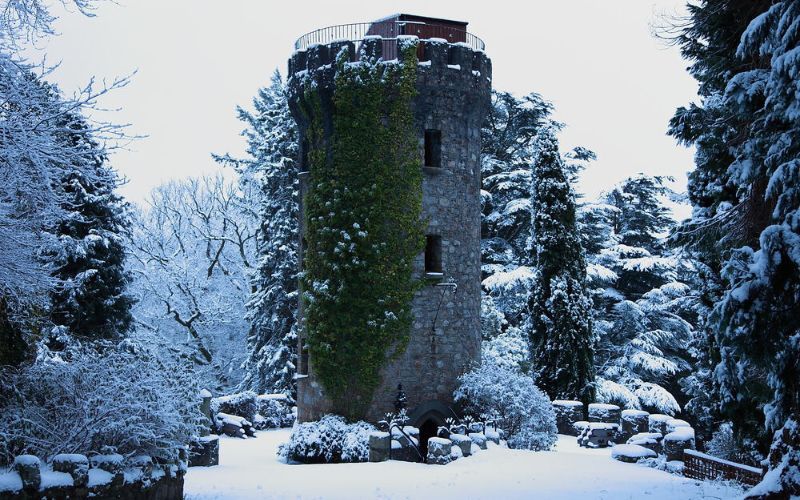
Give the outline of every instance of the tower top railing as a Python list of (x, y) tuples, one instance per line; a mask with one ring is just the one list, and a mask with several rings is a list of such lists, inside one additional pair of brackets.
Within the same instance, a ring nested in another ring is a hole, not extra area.
[(377, 22), (356, 23), (324, 27), (307, 33), (296, 40), (294, 46), (295, 50), (303, 51), (313, 45), (320, 44), (324, 45), (339, 41), (346, 41), (359, 42), (370, 36), (379, 36), (386, 40), (396, 40), (400, 36), (406, 35), (415, 36), (423, 40), (432, 39), (443, 39), (450, 43), (466, 43), (474, 50), (485, 51), (485, 44), (481, 39), (473, 34), (450, 25), (415, 21), (375, 21)]

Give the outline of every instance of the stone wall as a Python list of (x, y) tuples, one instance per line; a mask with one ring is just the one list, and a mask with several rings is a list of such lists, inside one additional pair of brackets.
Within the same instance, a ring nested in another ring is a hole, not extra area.
[[(474, 51), (465, 44), (452, 44), (436, 40), (422, 40), (424, 56), (418, 67), (416, 88), (418, 93), (413, 103), (415, 122), (419, 135), (419, 156), (424, 159), (424, 130), (429, 129), (441, 130), (441, 168), (424, 167), (423, 196), (423, 218), (427, 223), (426, 234), (441, 236), (443, 276), (427, 279), (427, 285), (415, 297), (413, 303), (414, 320), (409, 344), (406, 351), (384, 368), (382, 385), (376, 390), (373, 402), (365, 418), (376, 421), (392, 410), (398, 383), (403, 385), (411, 411), (426, 402), (437, 401), (449, 406), (459, 376), (480, 357), (480, 132), (482, 121), (489, 106), (491, 82), (491, 62), (482, 51)], [(302, 142), (311, 109), (303, 104), (304, 90), (312, 88), (322, 96), (322, 122), (330, 131), (331, 116), (326, 110), (333, 90), (334, 61), (342, 46), (348, 46), (355, 58), (356, 46), (351, 42), (339, 42), (328, 45), (317, 45), (293, 55), (289, 62), (290, 107), (298, 124)], [(321, 386), (314, 378), (313, 359), (309, 359), (307, 375), (298, 379), (298, 420), (305, 421), (317, 419), (327, 410), (328, 405)], [(379, 37), (359, 43), (358, 51), (379, 60), (383, 43)], [(424, 254), (415, 260), (414, 273), (424, 279)], [(305, 191), (308, 173), (301, 176), (301, 194)], [(457, 288), (436, 285), (453, 281)]]
[(97, 455), (90, 459), (83, 455), (72, 454), (55, 456), (51, 465), (45, 467), (36, 456), (24, 455), (16, 458), (13, 469), (7, 472), (0, 472), (0, 499), (81, 499), (86, 498), (136, 500), (179, 500), (183, 498), (184, 477), (186, 469), (185, 460), (178, 464), (157, 464), (148, 456), (139, 456), (126, 460), (120, 455)]

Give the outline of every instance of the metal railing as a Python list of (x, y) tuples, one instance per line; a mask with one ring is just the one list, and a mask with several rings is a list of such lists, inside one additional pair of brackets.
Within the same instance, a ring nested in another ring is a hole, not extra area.
[(305, 50), (309, 47), (316, 44), (327, 44), (338, 41), (346, 41), (359, 42), (370, 36), (380, 36), (387, 40), (396, 40), (399, 35), (412, 35), (424, 39), (440, 38), (452, 43), (462, 42), (468, 44), (473, 50), (485, 50), (485, 44), (480, 38), (466, 31), (448, 25), (427, 23), (414, 21), (379, 21), (371, 23), (359, 23), (331, 26), (315, 30), (305, 34), (295, 41), (295, 50)]

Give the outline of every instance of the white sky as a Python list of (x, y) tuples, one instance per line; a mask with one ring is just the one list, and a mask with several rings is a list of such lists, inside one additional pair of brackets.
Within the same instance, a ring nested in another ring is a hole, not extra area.
[(369, 21), (398, 11), (468, 21), (470, 31), (485, 40), (487, 53), (493, 60), (493, 87), (521, 95), (535, 90), (556, 105), (555, 118), (568, 124), (560, 139), (565, 150), (579, 144), (596, 151), (599, 158), (583, 175), (580, 187), (590, 198), (627, 176), (639, 172), (676, 176), (677, 187), (684, 190), (687, 170), (692, 169), (692, 153), (664, 134), (674, 109), (693, 100), (697, 89), (675, 47), (668, 47), (651, 36), (650, 25), (658, 14), (680, 12), (685, 0), (558, 0), (516, 1), (416, 0), (372, 2), (348, 0), (322, 1), (224, 0), (120, 0), (102, 5), (93, 19), (65, 12), (56, 26), (61, 35), (41, 42), (39, 57), (46, 51), (49, 62), (62, 62), (53, 77), (67, 93), (75, 90), (93, 75), (108, 79), (138, 71), (131, 84), (104, 99), (103, 106), (122, 109), (109, 117), (119, 123), (132, 123), (131, 133), (149, 136), (113, 156), (113, 164), (130, 181), (121, 192), (133, 201), (141, 201), (153, 187), (166, 180), (216, 172), (220, 168), (210, 159), (210, 152), (239, 154), (245, 149), (234, 107), (239, 104), (249, 105), (258, 88), (267, 84), (275, 67), (283, 73), (295, 39), (307, 31), (330, 25)]

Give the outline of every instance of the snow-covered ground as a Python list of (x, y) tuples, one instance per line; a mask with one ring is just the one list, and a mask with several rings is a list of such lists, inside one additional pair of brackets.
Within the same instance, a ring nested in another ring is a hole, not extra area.
[(187, 500), (242, 498), (409, 498), (464, 499), (481, 498), (502, 499), (527, 498), (572, 499), (625, 499), (672, 500), (714, 498), (732, 498), (741, 495), (741, 490), (726, 484), (696, 481), (638, 465), (621, 463), (610, 458), (610, 449), (590, 450), (578, 448), (574, 437), (561, 436), (554, 452), (530, 452), (494, 447), (470, 457), (442, 466), (398, 462), (322, 465), (288, 465), (279, 461), (275, 454), (277, 446), (288, 439), (289, 430), (259, 432), (256, 439), (220, 438), (220, 466), (208, 468), (190, 468), (186, 478), (185, 491)]

